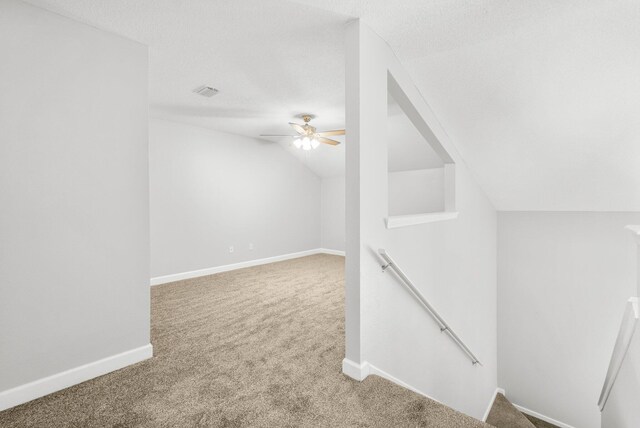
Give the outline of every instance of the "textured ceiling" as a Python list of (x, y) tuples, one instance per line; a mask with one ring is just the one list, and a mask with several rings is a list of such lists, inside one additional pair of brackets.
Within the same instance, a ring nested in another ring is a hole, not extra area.
[[(593, 210), (640, 211), (640, 23), (640, 2), (636, 0), (544, 0), (515, 2), (508, 0), (400, 0), (306, 0), (284, 1), (262, 0), (194, 0), (187, 2), (163, 0), (29, 0), (35, 4), (150, 45), (150, 96), (153, 115), (246, 135), (289, 132), (286, 122), (303, 111), (317, 114), (314, 124), (324, 130), (344, 126), (344, 26), (352, 17), (360, 17), (388, 42), (410, 74), (495, 206), (503, 210)], [(288, 148), (320, 176), (339, 175), (344, 169), (344, 148), (323, 147), (307, 155)], [(199, 98), (189, 91), (200, 84), (211, 84), (222, 91), (212, 99)]]
[[(311, 123), (321, 129), (344, 128), (344, 27), (349, 17), (287, 1), (261, 0), (108, 0), (27, 0), (33, 4), (148, 45), (150, 66), (149, 91), (152, 116), (254, 137), (260, 134), (285, 134), (291, 131), (287, 123), (301, 113), (313, 113), (318, 117)], [(313, 152), (315, 157), (291, 147), (289, 139), (275, 139), (321, 176), (340, 175), (344, 169), (344, 149), (324, 147)], [(219, 94), (211, 98), (205, 98), (192, 93), (192, 89), (204, 84), (219, 88)]]

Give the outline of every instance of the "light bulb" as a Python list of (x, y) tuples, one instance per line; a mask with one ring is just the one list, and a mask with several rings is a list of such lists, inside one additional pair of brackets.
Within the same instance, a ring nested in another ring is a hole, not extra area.
[(319, 146), (320, 142), (315, 138), (314, 137), (311, 141), (311, 146), (314, 150), (315, 149)]
[(311, 141), (308, 137), (304, 137), (302, 140), (302, 149), (307, 151), (310, 150), (311, 150)]
[(295, 138), (293, 142), (294, 146), (297, 148), (301, 148), (302, 146), (302, 140), (299, 138)]

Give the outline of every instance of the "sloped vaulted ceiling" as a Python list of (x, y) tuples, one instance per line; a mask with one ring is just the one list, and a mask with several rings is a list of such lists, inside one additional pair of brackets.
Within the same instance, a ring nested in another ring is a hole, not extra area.
[(409, 72), (496, 207), (501, 210), (640, 211), (640, 4), (637, 0), (543, 1), (411, 1), (299, 0), (335, 12), (361, 18), (389, 43)]
[[(451, 0), (323, 0), (149, 1), (29, 0), (33, 3), (150, 45), (150, 98), (156, 115), (245, 135), (288, 131), (285, 124), (294, 114), (310, 110), (318, 115), (317, 126), (331, 128), (344, 125), (344, 25), (355, 17), (362, 19), (390, 44), (498, 210), (640, 211), (640, 2), (636, 0), (567, 0), (563, 1)], [(344, 152), (323, 150), (304, 161), (322, 177), (341, 173)], [(205, 82), (220, 86), (221, 93), (210, 102), (196, 98), (188, 91)]]

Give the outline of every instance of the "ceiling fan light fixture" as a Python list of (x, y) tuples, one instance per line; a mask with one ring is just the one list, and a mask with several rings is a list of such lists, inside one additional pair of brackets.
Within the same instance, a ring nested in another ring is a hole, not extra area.
[(310, 138), (305, 136), (302, 140), (302, 149), (306, 151), (308, 151), (312, 149), (312, 142)]
[(340, 129), (317, 132), (315, 127), (310, 125), (309, 123), (315, 116), (308, 114), (300, 115), (304, 121), (303, 125), (289, 121), (289, 125), (293, 128), (297, 135), (269, 134), (261, 134), (260, 137), (293, 137), (292, 143), (295, 148), (307, 151), (318, 148), (322, 144), (326, 144), (332, 146), (338, 146), (341, 142), (327, 137), (331, 137), (339, 135), (345, 135), (345, 129)]

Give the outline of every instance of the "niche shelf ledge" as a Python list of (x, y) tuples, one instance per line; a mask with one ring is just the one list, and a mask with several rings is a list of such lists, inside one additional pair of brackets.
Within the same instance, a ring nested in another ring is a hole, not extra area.
[(385, 219), (387, 229), (397, 228), (429, 223), (454, 219), (458, 217), (459, 212), (455, 211), (456, 212), (441, 212), (429, 213), (410, 215), (390, 216)]
[(629, 225), (625, 227), (629, 230), (634, 234), (640, 236), (640, 225)]
[(640, 225), (630, 225), (626, 226), (626, 229), (632, 232), (639, 246), (640, 244)]

